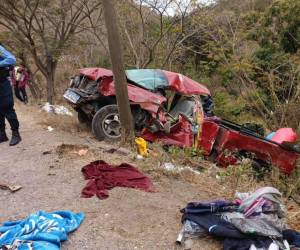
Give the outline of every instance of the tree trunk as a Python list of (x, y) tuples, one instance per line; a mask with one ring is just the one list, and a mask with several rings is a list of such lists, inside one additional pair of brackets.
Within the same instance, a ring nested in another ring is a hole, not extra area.
[(29, 73), (29, 83), (28, 85), (31, 92), (32, 96), (35, 100), (40, 100), (42, 97), (42, 93), (36, 82), (33, 74), (30, 68), (26, 65), (26, 67)]
[(33, 98), (33, 99), (37, 100), (40, 99), (40, 95), (37, 90), (34, 86), (34, 81), (31, 79), (29, 84), (28, 84), (31, 94)]
[(118, 21), (115, 9), (113, 0), (102, 0), (105, 19), (106, 26), (108, 35), (108, 40), (109, 48), (113, 71), (115, 88), (116, 88), (116, 92), (118, 107), (122, 129), (122, 140), (124, 143), (133, 142), (134, 136), (134, 129), (133, 122), (128, 96), (127, 84), (124, 67), (122, 49), (121, 45), (118, 25)]
[(47, 102), (50, 102), (48, 103), (53, 104), (54, 96), (54, 81), (53, 74), (49, 74), (51, 75), (48, 75), (46, 79), (47, 89)]
[(49, 104), (54, 104), (55, 90), (55, 75), (57, 63), (53, 58), (51, 55), (48, 55), (46, 60), (47, 68), (46, 82), (47, 86), (47, 102), (51, 103)]

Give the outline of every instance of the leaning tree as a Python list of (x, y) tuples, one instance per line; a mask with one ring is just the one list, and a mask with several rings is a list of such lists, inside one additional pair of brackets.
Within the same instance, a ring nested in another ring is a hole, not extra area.
[(55, 94), (55, 74), (58, 62), (63, 53), (70, 45), (74, 36), (87, 28), (89, 18), (100, 8), (100, 1), (94, 0), (0, 0), (0, 25), (6, 28), (11, 34), (16, 43), (30, 55), (37, 67), (45, 78), (47, 85), (47, 98), (48, 102), (53, 103), (53, 98)]

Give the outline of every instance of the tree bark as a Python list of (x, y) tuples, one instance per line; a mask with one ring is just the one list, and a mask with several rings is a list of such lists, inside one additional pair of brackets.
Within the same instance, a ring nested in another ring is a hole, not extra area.
[(44, 77), (46, 77), (47, 91), (47, 101), (51, 104), (55, 103), (54, 102), (55, 92), (55, 75), (57, 63), (55, 60), (53, 60), (52, 56), (47, 56), (47, 62), (46, 60), (47, 68), (47, 75)]
[(54, 81), (53, 74), (49, 74), (51, 75), (47, 75), (46, 81), (47, 87), (47, 102), (50, 102), (48, 103), (53, 104), (54, 96)]
[(40, 99), (39, 96), (39, 94), (36, 89), (33, 85), (32, 83), (33, 83), (32, 79), (31, 79), (29, 84), (28, 85), (31, 93), (34, 100), (36, 100)]
[(127, 143), (129, 142), (132, 143), (134, 138), (134, 129), (133, 122), (128, 96), (127, 84), (124, 67), (122, 49), (120, 40), (118, 20), (114, 6), (114, 0), (102, 0), (105, 20), (107, 31), (109, 48), (113, 71), (118, 107), (122, 129), (122, 142)]

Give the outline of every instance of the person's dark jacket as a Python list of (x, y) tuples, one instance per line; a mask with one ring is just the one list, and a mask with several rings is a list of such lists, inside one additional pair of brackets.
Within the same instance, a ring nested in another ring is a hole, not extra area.
[(2, 46), (0, 44), (0, 99), (4, 99), (4, 97), (12, 97), (12, 89), (10, 83), (9, 79), (8, 81), (9, 73), (10, 71), (15, 64), (16, 62), (16, 60), (14, 56)]

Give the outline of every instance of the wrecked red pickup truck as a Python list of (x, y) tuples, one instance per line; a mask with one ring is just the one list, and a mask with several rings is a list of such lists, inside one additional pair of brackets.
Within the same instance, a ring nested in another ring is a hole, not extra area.
[[(162, 70), (145, 69), (125, 70), (128, 84), (128, 93), (136, 131), (138, 135), (149, 141), (159, 141), (166, 145), (173, 145), (183, 147), (198, 147), (202, 149), (205, 156), (219, 165), (225, 167), (229, 165), (236, 164), (243, 158), (250, 158), (260, 167), (274, 165), (284, 172), (289, 174), (295, 167), (299, 155), (298, 148), (293, 147), (294, 140), (287, 140), (289, 144), (283, 143), (277, 143), (266, 139), (256, 131), (244, 126), (213, 116), (212, 109), (213, 105), (209, 90), (204, 86), (187, 77), (177, 73)], [(66, 91), (64, 96), (78, 113), (79, 122), (91, 123), (94, 134), (100, 140), (108, 139), (113, 140), (120, 138), (121, 132), (112, 71), (101, 68), (80, 69), (78, 74), (71, 79), (70, 87)]]

